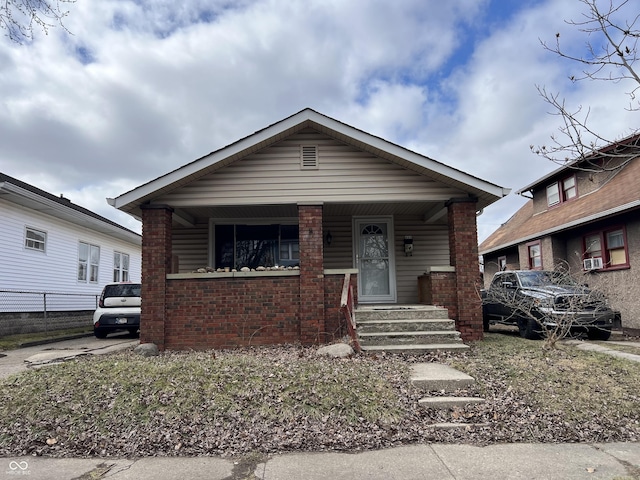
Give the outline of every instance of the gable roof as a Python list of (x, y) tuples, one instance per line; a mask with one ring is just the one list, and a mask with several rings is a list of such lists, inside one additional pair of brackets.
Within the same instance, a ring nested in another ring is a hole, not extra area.
[(549, 180), (568, 171), (580, 170), (586, 163), (586, 168), (599, 160), (612, 160), (616, 158), (620, 159), (631, 160), (637, 156), (638, 149), (640, 145), (640, 134), (636, 133), (620, 140), (607, 145), (582, 158), (578, 158), (558, 168), (539, 178), (532, 183), (514, 192), (519, 195), (523, 193), (532, 191), (541, 186), (546, 185)]
[(171, 172), (112, 199), (106, 199), (110, 205), (135, 216), (139, 215), (140, 206), (155, 197), (165, 194), (261, 149), (265, 148), (306, 128), (313, 128), (329, 136), (423, 175), (427, 175), (435, 180), (468, 192), (478, 197), (478, 209), (483, 208), (508, 194), (510, 190), (488, 182), (414, 152), (319, 113), (311, 109), (307, 108), (299, 112), (218, 150), (206, 155)]
[(618, 171), (612, 179), (597, 190), (588, 194), (537, 214), (533, 213), (533, 200), (530, 200), (505, 223), (479, 245), (479, 254), (486, 254), (507, 248), (551, 234), (595, 221), (624, 212), (640, 208), (640, 160), (635, 159)]
[(140, 245), (142, 236), (114, 222), (70, 201), (62, 196), (58, 197), (27, 183), (0, 172), (0, 198), (4, 199), (33, 210), (64, 220), (125, 241)]

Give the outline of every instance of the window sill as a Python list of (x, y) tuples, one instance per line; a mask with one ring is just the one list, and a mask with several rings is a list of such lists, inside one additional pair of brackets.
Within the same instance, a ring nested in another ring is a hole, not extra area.
[(264, 271), (234, 272), (221, 272), (199, 273), (189, 273), (169, 274), (165, 277), (169, 280), (180, 279), (197, 279), (220, 278), (236, 278), (259, 277), (273, 277), (300, 276), (300, 270), (274, 270), (268, 271)]

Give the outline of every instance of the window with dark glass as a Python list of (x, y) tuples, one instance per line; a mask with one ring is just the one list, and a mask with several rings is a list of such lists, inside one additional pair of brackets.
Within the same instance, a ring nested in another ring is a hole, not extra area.
[(299, 250), (298, 225), (215, 225), (215, 264), (217, 268), (226, 267), (239, 269), (243, 267), (256, 268), (260, 266), (269, 267), (278, 266), (294, 266), (299, 264)]

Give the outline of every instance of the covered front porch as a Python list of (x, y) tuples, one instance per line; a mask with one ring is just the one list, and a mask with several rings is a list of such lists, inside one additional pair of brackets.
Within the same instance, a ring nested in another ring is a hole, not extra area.
[[(353, 289), (355, 304), (415, 304), (421, 300), (447, 308), (464, 340), (476, 340), (482, 337), (480, 302), (475, 290), (479, 275), (476, 245), (476, 199), (471, 196), (431, 204), (302, 204), (271, 206), (257, 205), (242, 207), (175, 207), (165, 204), (141, 205), (143, 224), (143, 282), (141, 342), (154, 342), (162, 349), (203, 349), (287, 343), (315, 344), (333, 341), (348, 334), (341, 304), (346, 274)], [(417, 286), (419, 277), (428, 279), (428, 295)]]

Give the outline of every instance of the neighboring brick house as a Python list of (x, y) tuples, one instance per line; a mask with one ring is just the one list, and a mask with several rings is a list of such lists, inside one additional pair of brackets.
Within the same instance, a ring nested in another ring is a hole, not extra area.
[(640, 136), (634, 136), (601, 150), (600, 156), (593, 155), (585, 160), (558, 169), (516, 192), (522, 195), (531, 194), (532, 198), (510, 219), (479, 245), (479, 252), (484, 258), (485, 282), (489, 282), (497, 269), (552, 269), (560, 262), (568, 264), (572, 274), (592, 287), (600, 289), (607, 295), (613, 307), (621, 312), (622, 326), (628, 333), (640, 334), (640, 222), (640, 159), (634, 157)]
[(481, 307), (476, 292), (478, 272), (476, 213), (505, 195), (509, 191), (335, 120), (307, 108), (283, 120), (109, 201), (111, 205), (143, 220), (143, 241), (141, 342), (154, 342), (162, 349), (201, 349), (295, 342), (310, 344), (329, 341), (344, 334), (339, 310), (344, 281), (351, 281), (359, 304), (418, 304), (418, 277), (428, 277), (429, 288), (424, 297), (447, 307), (464, 339), (482, 339)]

